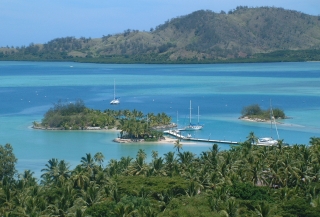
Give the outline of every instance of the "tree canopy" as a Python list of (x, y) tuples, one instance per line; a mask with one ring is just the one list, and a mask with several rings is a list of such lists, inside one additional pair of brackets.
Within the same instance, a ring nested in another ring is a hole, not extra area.
[(0, 181), (6, 178), (9, 179), (13, 178), (14, 174), (16, 173), (15, 166), (17, 160), (13, 152), (13, 149), (11, 145), (10, 144), (6, 144), (5, 146), (0, 145)]
[(266, 110), (262, 110), (260, 106), (257, 104), (251, 104), (253, 105), (246, 106), (241, 110), (242, 117), (244, 117), (246, 116), (250, 118), (259, 118), (267, 120), (270, 120), (271, 118), (280, 119), (278, 118), (282, 119), (286, 118), (284, 111), (278, 108), (270, 108)]
[[(266, 147), (251, 145), (249, 134), (248, 140), (237, 146), (233, 146), (228, 150), (220, 151), (218, 144), (213, 144), (211, 148), (203, 152), (198, 156), (188, 151), (173, 151), (160, 156), (156, 151), (152, 152), (152, 158), (148, 159), (147, 153), (141, 148), (137, 153), (135, 158), (125, 157), (118, 159), (106, 159), (108, 163), (103, 164), (104, 154), (100, 152), (95, 154), (87, 153), (79, 159), (80, 163), (72, 169), (66, 161), (54, 158), (49, 160), (42, 171), (41, 180), (36, 179), (32, 172), (28, 170), (10, 179), (1, 179), (0, 184), (0, 216), (90, 216), (94, 217), (109, 216), (130, 216), (134, 217), (155, 216), (272, 216), (298, 217), (303, 216), (319, 216), (320, 210), (320, 172), (320, 138), (312, 137), (309, 145), (300, 145), (284, 146), (280, 140), (278, 146)], [(12, 155), (12, 148), (8, 145), (6, 149)], [(172, 145), (172, 149), (177, 148)]]
[(143, 139), (151, 141), (153, 140), (157, 140), (164, 134), (156, 128), (158, 127), (165, 127), (171, 125), (171, 117), (162, 112), (157, 114), (152, 113), (144, 114), (140, 111), (136, 110), (112, 110), (108, 109), (102, 112), (99, 110), (95, 110), (87, 108), (82, 100), (78, 100), (73, 103), (59, 101), (45, 113), (41, 123), (33, 122), (33, 127), (37, 129), (49, 129), (68, 130), (72, 130), (101, 129), (109, 128), (110, 129), (114, 128), (120, 130), (121, 138), (139, 139)]

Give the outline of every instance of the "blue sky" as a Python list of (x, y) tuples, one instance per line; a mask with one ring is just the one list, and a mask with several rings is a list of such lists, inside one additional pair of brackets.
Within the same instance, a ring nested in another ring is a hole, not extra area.
[(252, 0), (149, 0), (0, 0), (0, 46), (15, 46), (28, 45), (31, 43), (45, 43), (55, 38), (68, 36), (81, 37), (81, 36), (95, 38), (110, 34), (120, 33), (127, 29), (134, 29), (142, 31), (148, 31), (153, 28), (169, 19), (188, 14), (196, 10), (207, 9), (215, 12), (228, 11), (235, 8), (239, 5), (252, 7), (263, 6), (271, 6), (300, 11), (312, 15), (320, 15), (320, 4), (319, 0), (270, 0), (266, 1)]

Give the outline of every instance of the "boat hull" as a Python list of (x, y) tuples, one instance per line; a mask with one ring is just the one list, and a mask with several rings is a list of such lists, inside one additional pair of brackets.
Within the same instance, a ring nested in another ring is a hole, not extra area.
[(182, 130), (189, 131), (193, 131), (200, 130), (204, 127), (200, 125), (190, 125), (186, 127)]
[(116, 105), (120, 103), (121, 102), (117, 99), (115, 99), (111, 101), (110, 104), (112, 105)]
[(276, 146), (278, 143), (278, 141), (271, 138), (259, 138), (257, 142), (257, 145), (264, 146)]

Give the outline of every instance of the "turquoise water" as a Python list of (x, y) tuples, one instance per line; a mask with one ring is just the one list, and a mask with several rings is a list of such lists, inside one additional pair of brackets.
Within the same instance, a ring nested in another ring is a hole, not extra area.
[[(87, 153), (94, 153), (101, 151), (106, 157), (105, 164), (111, 159), (118, 159), (124, 156), (134, 157), (139, 149), (144, 149), (150, 157), (152, 150), (158, 151), (160, 155), (174, 150), (172, 144), (121, 144), (113, 143), (112, 139), (117, 137), (117, 132), (82, 132), (76, 131), (58, 132), (34, 130), (30, 128), (33, 121), (40, 121), (46, 111), (56, 102), (60, 99), (67, 102), (82, 99), (88, 107), (101, 110), (110, 109), (136, 109), (148, 113), (166, 112), (181, 127), (187, 124), (189, 119), (189, 101), (192, 100), (193, 121), (197, 121), (197, 107), (200, 106), (200, 122), (205, 125), (204, 129), (193, 134), (194, 137), (237, 141), (244, 141), (251, 130), (259, 137), (266, 136), (278, 137), (275, 130), (270, 130), (270, 124), (245, 122), (238, 119), (243, 107), (252, 104), (258, 104), (264, 109), (268, 109), (271, 99), (273, 107), (282, 108), (290, 118), (283, 121), (282, 125), (277, 125), (280, 138), (290, 144), (308, 144), (310, 137), (315, 136), (320, 136), (320, 102), (319, 98), (320, 88), (320, 62), (292, 63), (226, 64), (212, 65), (116, 65), (65, 63), (7, 62), (0, 62), (0, 144), (10, 143), (14, 147), (14, 152), (18, 159), (17, 169), (21, 172), (26, 169), (32, 169), (38, 177), (47, 161), (53, 157), (66, 160), (73, 166), (79, 164), (81, 158)], [(199, 155), (203, 151), (208, 150), (212, 144), (202, 143), (184, 145), (183, 151), (191, 151)], [(122, 103), (116, 107), (108, 104), (113, 97), (113, 82), (114, 78), (116, 82), (116, 92)], [(229, 145), (219, 145), (221, 150), (229, 149)]]

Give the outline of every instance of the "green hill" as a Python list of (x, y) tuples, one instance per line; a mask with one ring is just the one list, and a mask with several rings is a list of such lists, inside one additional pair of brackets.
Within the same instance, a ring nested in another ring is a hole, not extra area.
[(320, 61), (320, 16), (314, 16), (295, 11), (271, 7), (250, 8), (241, 6), (227, 13), (223, 12), (217, 13), (207, 10), (197, 11), (187, 15), (171, 19), (147, 32), (129, 29), (120, 34), (108, 35), (98, 39), (68, 37), (55, 39), (45, 44), (31, 44), (26, 47), (8, 48), (0, 48), (0, 60), (72, 61), (89, 62), (120, 63), (197, 63), (232, 62), (289, 61)]

